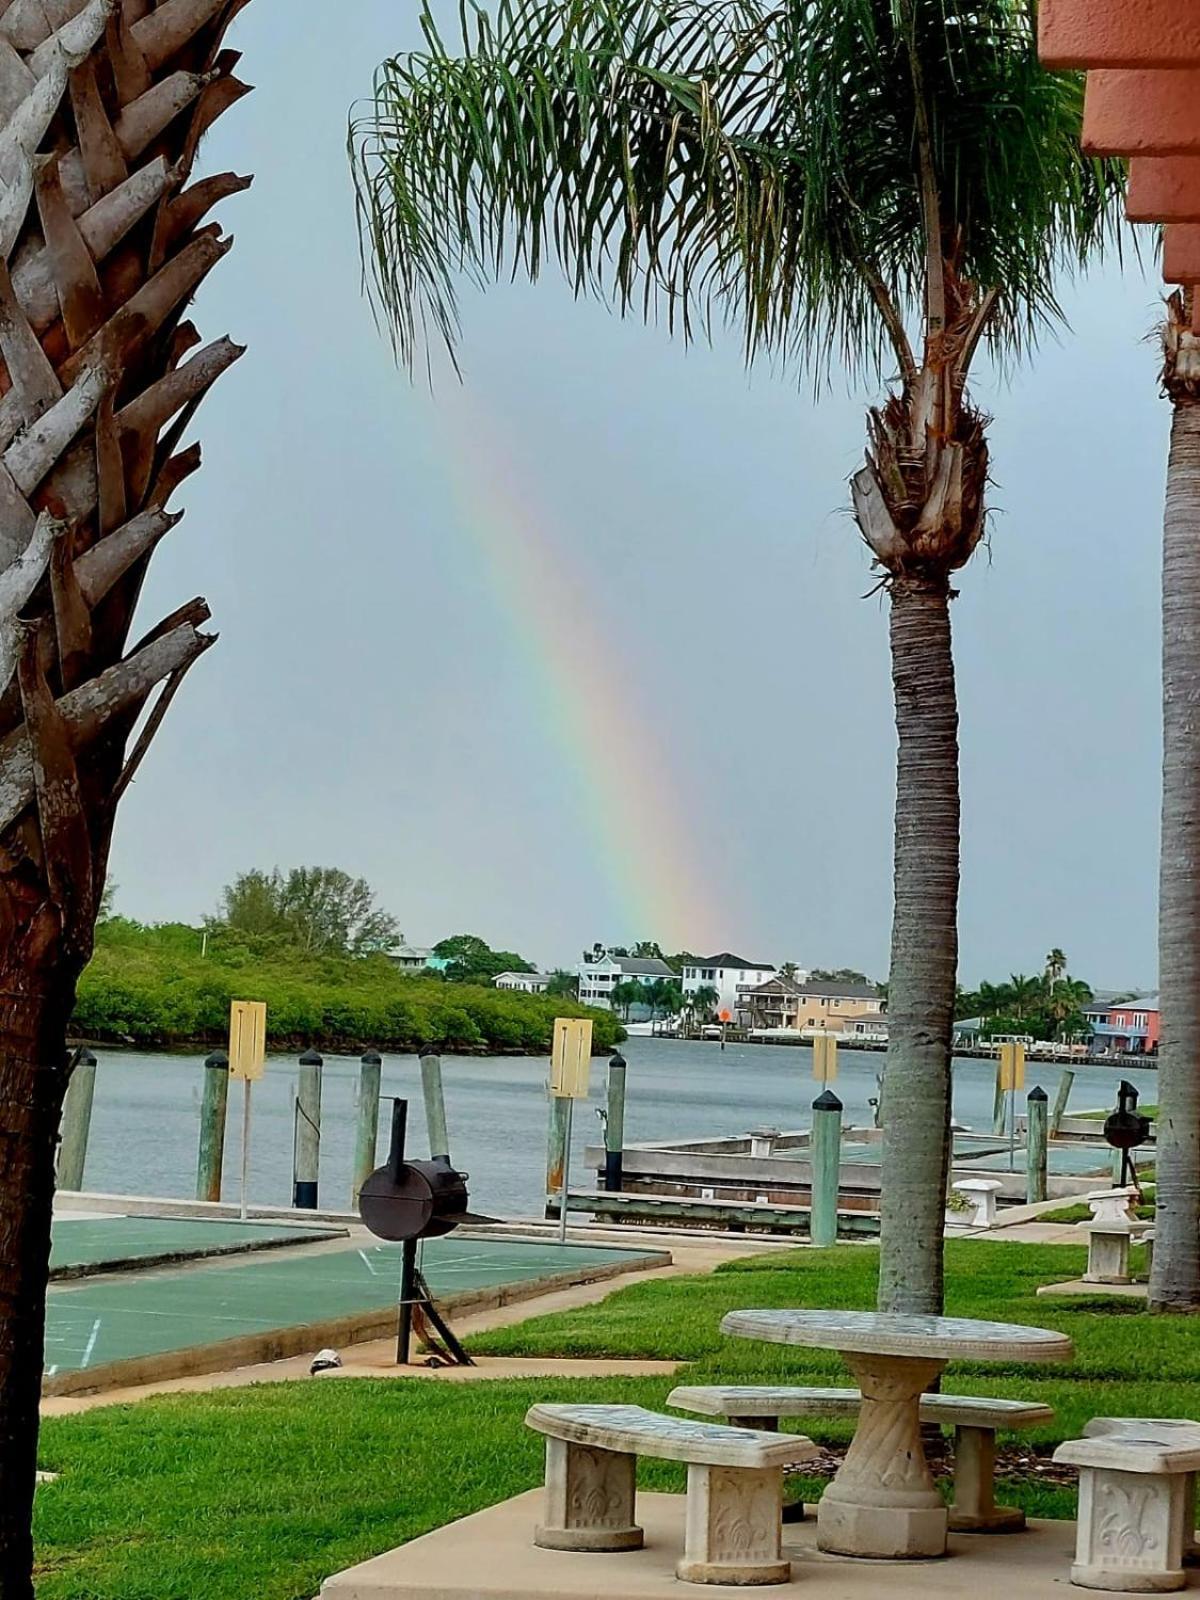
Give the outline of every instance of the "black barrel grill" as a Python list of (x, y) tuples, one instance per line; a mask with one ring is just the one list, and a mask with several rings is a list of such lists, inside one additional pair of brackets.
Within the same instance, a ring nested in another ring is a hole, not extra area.
[(1131, 1184), (1140, 1192), (1135, 1163), (1131, 1152), (1148, 1141), (1150, 1130), (1149, 1117), (1137, 1111), (1138, 1091), (1132, 1084), (1124, 1080), (1119, 1084), (1117, 1108), (1106, 1117), (1103, 1131), (1107, 1143), (1113, 1148), (1122, 1151), (1121, 1184)]
[(433, 1361), (467, 1365), (473, 1364), (437, 1308), (416, 1260), (420, 1240), (445, 1236), (470, 1217), (468, 1210), (467, 1174), (455, 1170), (444, 1157), (426, 1161), (405, 1159), (408, 1102), (397, 1098), (393, 1102), (390, 1149), (387, 1162), (369, 1175), (360, 1189), (359, 1208), (363, 1223), (379, 1238), (403, 1244), (397, 1349), (397, 1364), (408, 1364), (413, 1326), (434, 1352)]

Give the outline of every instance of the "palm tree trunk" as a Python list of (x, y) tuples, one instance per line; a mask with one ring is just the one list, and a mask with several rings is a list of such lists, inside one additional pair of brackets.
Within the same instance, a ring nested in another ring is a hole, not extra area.
[(943, 1247), (944, 1205), (950, 1153), (951, 1045), (957, 962), (957, 916), (960, 816), (956, 697), (947, 584), (921, 584), (900, 578), (892, 584), (890, 631), (898, 745), (894, 877), (895, 898), (889, 983), (889, 1037), (884, 1089), (879, 1310), (938, 1314), (943, 1308)]
[(10, 967), (0, 975), (0, 1129), (0, 1286), (4, 1338), (0, 1342), (0, 1548), (4, 1553), (0, 1574), (2, 1600), (32, 1600), (32, 1517), (38, 1432), (53, 1187), (54, 1154), (67, 1077), (65, 1032), (73, 1001), (74, 983), (55, 974), (49, 988), (37, 988), (40, 975)]
[(1160, 981), (1163, 1024), (1158, 1069), (1156, 1236), (1149, 1304), (1156, 1309), (1200, 1312), (1200, 399), (1180, 396), (1174, 407), (1164, 527), (1163, 558), (1163, 678), (1164, 746), (1160, 888)]

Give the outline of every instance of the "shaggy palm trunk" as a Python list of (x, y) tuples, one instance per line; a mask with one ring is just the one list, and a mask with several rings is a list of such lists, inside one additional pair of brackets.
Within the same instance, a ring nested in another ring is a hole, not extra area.
[(895, 899), (888, 995), (889, 1035), (884, 1091), (879, 1309), (888, 1312), (938, 1313), (942, 1310), (944, 1202), (948, 1175), (951, 1086), (951, 1041), (956, 978), (960, 816), (956, 696), (947, 583), (895, 579), (892, 584), (890, 631), (898, 744), (894, 874)]
[(243, 353), (228, 338), (203, 346), (184, 309), (230, 244), (206, 214), (250, 181), (227, 173), (189, 182), (200, 141), (213, 122), (246, 92), (222, 39), (247, 0), (0, 0), (0, 1600), (32, 1600), (31, 1535), (55, 1146), (67, 1074), (66, 1032), (79, 975), (88, 958), (116, 808), (185, 673), (213, 640), (201, 631), (209, 608), (197, 597), (137, 639), (132, 627), (150, 558), (179, 519), (168, 504), (199, 463), (199, 447), (183, 441), (209, 386)]
[(1163, 675), (1164, 747), (1160, 889), (1160, 969), (1162, 1032), (1159, 1052), (1156, 1163), (1156, 1237), (1150, 1295), (1151, 1306), (1165, 1310), (1200, 1312), (1200, 395), (1176, 395), (1172, 430), (1163, 545)]

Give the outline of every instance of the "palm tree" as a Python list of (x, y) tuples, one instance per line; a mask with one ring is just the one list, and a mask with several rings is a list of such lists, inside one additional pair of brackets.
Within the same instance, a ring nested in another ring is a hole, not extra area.
[(795, 979), (798, 968), (796, 963), (792, 961), (787, 961), (779, 969), (780, 976), (790, 981)]
[(1200, 339), (1197, 334), (1195, 290), (1186, 295), (1176, 292), (1169, 301), (1164, 334), (1163, 385), (1173, 407), (1163, 548), (1163, 670), (1164, 748), (1161, 844), (1159, 959), (1163, 1027), (1158, 1058), (1156, 1145), (1156, 1240), (1149, 1295), (1151, 1308), (1200, 1312), (1200, 988), (1200, 939), (1197, 928), (1198, 886), (1195, 846), (1200, 835), (1200, 723), (1195, 710), (1200, 676), (1200, 484)]
[(1043, 72), (1035, 54), (1033, 0), (499, 0), (495, 14), (464, 7), (462, 38), (448, 50), (423, 4), (426, 49), (384, 63), (370, 113), (353, 131), (362, 230), (378, 300), (401, 356), (411, 362), (431, 335), (455, 347), (460, 278), (482, 282), (516, 271), (535, 277), (554, 256), (578, 294), (594, 293), (688, 338), (729, 323), (739, 328), (748, 359), (763, 353), (898, 381), (869, 417), (867, 459), (850, 484), (856, 519), (889, 600), (898, 757), (880, 1303), (886, 1309), (936, 1310), (942, 1303), (943, 1200), (948, 1172), (951, 1038), (956, 976), (959, 825), (957, 714), (950, 627), (952, 580), (985, 535), (986, 419), (966, 396), (967, 375), (981, 345), (1018, 355), (1058, 312), (1053, 280), (1100, 242), (1122, 182), (1118, 169), (1080, 156), (1081, 80)]
[(620, 1011), (624, 1020), (628, 1021), (631, 1009), (634, 1004), (646, 1002), (647, 998), (644, 988), (639, 982), (626, 979), (614, 985), (610, 994), (610, 1004)]
[(720, 997), (717, 989), (712, 984), (701, 984), (685, 998), (690, 1008), (701, 1021), (707, 1021), (715, 1012)]
[(180, 485), (199, 465), (199, 447), (181, 445), (205, 392), (243, 352), (227, 338), (204, 346), (184, 308), (231, 243), (205, 218), (214, 204), (248, 185), (249, 179), (215, 173), (186, 188), (203, 133), (247, 91), (233, 74), (238, 56), (221, 48), (226, 29), (246, 0), (57, 1), (3, 6), (3, 182), (0, 188), (0, 941), (0, 1499), (0, 1596), (25, 1600), (33, 1595), (31, 1535), (55, 1146), (69, 1066), (65, 1034), (104, 888), (114, 816), (184, 675), (211, 643), (206, 602), (194, 598), (139, 637), (131, 632), (151, 555), (180, 517), (169, 506)]
[(1007, 1011), (1011, 1016), (1022, 1019), (1036, 1006), (1042, 996), (1043, 986), (1041, 979), (1021, 974), (1012, 974), (1007, 987), (1008, 995)]
[(1054, 947), (1048, 953), (1045, 959), (1045, 976), (1051, 990), (1067, 970), (1067, 959), (1064, 952), (1059, 947)]

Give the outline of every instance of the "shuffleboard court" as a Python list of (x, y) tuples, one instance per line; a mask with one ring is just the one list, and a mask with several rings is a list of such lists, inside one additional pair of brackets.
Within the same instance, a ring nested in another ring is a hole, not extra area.
[(238, 1253), (245, 1251), (311, 1243), (346, 1235), (345, 1228), (251, 1223), (220, 1219), (198, 1219), (124, 1215), (54, 1217), (50, 1273), (61, 1276), (84, 1270), (134, 1268), (153, 1262)]
[[(97, 1368), (118, 1361), (205, 1346), (247, 1335), (299, 1327), (396, 1305), (402, 1252), (399, 1245), (370, 1244), (291, 1258), (288, 1254), (252, 1255), (222, 1264), (201, 1263), (181, 1268), (53, 1285), (48, 1296), (45, 1355), (47, 1376)], [(645, 1260), (646, 1251), (451, 1236), (424, 1244), (423, 1271), (435, 1294), (443, 1295)]]

